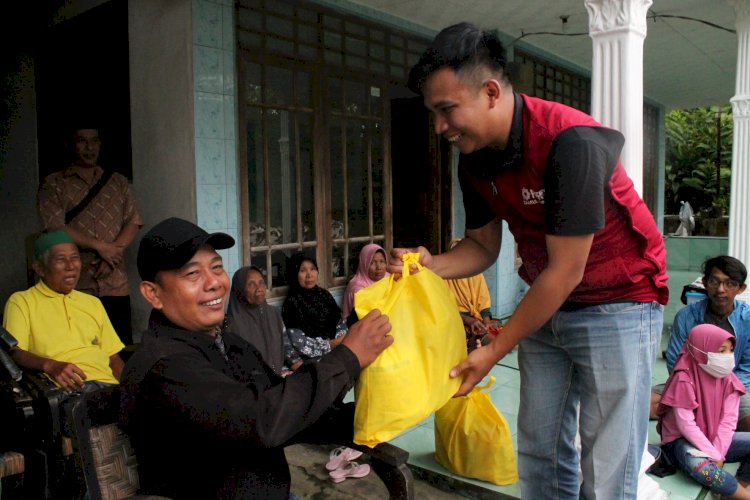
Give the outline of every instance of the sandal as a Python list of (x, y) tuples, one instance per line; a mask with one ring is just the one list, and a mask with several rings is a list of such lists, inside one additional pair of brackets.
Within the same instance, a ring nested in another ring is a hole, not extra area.
[(357, 450), (346, 447), (338, 447), (331, 451), (328, 462), (326, 464), (326, 469), (330, 471), (334, 471), (340, 468), (345, 462), (349, 462), (358, 458), (362, 455), (362, 452)]
[(337, 483), (343, 482), (347, 478), (359, 478), (367, 476), (370, 471), (370, 466), (367, 464), (360, 464), (356, 462), (347, 462), (344, 466), (328, 473), (332, 482)]

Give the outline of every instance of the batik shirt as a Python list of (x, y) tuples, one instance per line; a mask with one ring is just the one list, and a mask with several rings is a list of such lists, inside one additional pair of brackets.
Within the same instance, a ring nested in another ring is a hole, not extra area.
[[(112, 243), (127, 224), (143, 225), (143, 221), (138, 211), (128, 180), (118, 173), (114, 173), (101, 190), (75, 218), (70, 222), (69, 226), (99, 240)], [(51, 174), (44, 181), (39, 191), (38, 208), (44, 229), (59, 229), (65, 225), (65, 214), (81, 201), (104, 173), (103, 169), (98, 166), (90, 183), (80, 172), (86, 168), (72, 165), (63, 171)], [(96, 279), (95, 274), (101, 260), (96, 251), (81, 249), (82, 270), (77, 289), (96, 296), (125, 296), (129, 294), (129, 289), (125, 263), (121, 262), (111, 273)]]

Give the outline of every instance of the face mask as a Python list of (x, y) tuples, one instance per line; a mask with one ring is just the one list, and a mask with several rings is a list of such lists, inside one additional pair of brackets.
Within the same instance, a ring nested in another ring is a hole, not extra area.
[(723, 378), (733, 371), (735, 364), (734, 353), (724, 353), (706, 352), (699, 349), (692, 345), (690, 345), (691, 348), (703, 353), (707, 355), (707, 363), (698, 365), (707, 373), (716, 378)]
[(733, 353), (717, 353), (709, 352), (707, 355), (707, 364), (699, 364), (700, 367), (710, 375), (716, 378), (723, 378), (732, 372), (735, 366), (735, 359)]

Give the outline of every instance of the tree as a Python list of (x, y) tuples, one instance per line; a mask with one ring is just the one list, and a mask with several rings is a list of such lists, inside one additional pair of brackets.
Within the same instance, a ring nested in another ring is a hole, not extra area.
[(666, 149), (665, 206), (666, 213), (675, 214), (679, 212), (680, 201), (689, 201), (696, 213), (701, 212), (711, 216), (725, 215), (729, 205), (731, 174), (732, 137), (732, 121), (731, 108), (727, 106), (676, 110), (671, 111), (666, 117)]

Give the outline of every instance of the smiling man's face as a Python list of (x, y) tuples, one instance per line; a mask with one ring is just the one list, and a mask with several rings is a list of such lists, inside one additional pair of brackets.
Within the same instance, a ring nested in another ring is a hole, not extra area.
[(433, 113), (435, 131), (464, 154), (468, 154), (494, 144), (497, 131), (492, 126), (490, 117), (496, 90), (485, 85), (477, 87), (461, 80), (455, 71), (449, 68), (441, 68), (430, 76), (425, 83), (423, 91), (425, 106)]
[(230, 286), (229, 278), (224, 269), (221, 256), (209, 245), (203, 245), (196, 253), (181, 269), (160, 271), (154, 281), (149, 283), (153, 293), (146, 297), (154, 308), (160, 310), (173, 324), (190, 331), (211, 333), (223, 322), (225, 305)]
[(58, 293), (67, 294), (71, 292), (75, 287), (80, 277), (81, 267), (81, 263), (79, 251), (75, 244), (71, 243), (60, 243), (51, 247), (45, 252), (46, 256), (43, 263), (36, 263), (35, 268), (44, 283), (51, 289)]
[(84, 167), (95, 167), (97, 164), (101, 146), (101, 141), (97, 129), (78, 129), (73, 137), (74, 147), (74, 163), (79, 166)]

